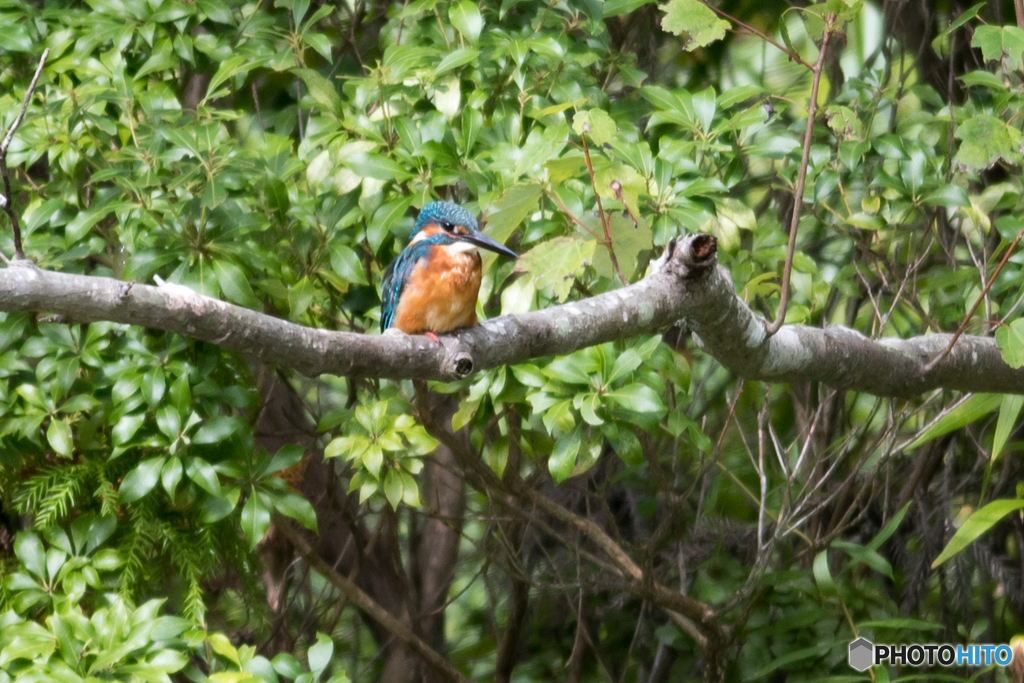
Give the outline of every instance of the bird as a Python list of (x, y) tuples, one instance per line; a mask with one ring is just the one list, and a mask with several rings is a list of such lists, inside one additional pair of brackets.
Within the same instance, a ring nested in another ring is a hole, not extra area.
[(382, 285), (381, 332), (396, 329), (407, 334), (424, 334), (437, 341), (437, 334), (472, 326), (477, 323), (476, 302), (481, 282), (482, 262), (477, 248), (483, 248), (510, 258), (518, 259), (516, 252), (482, 233), (474, 216), (460, 205), (447, 201), (435, 201), (425, 205), (418, 215), (409, 243), (389, 265), (384, 274)]

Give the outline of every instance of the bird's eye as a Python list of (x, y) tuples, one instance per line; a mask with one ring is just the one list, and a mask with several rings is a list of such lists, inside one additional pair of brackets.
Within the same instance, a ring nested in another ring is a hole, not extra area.
[(454, 229), (454, 225), (449, 221), (444, 221), (440, 224), (444, 230), (448, 232), (452, 232)]

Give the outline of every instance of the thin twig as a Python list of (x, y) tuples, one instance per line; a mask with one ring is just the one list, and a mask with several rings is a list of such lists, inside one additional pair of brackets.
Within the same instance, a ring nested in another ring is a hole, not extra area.
[[(813, 66), (801, 58), (799, 54), (776, 41), (765, 33), (735, 18), (709, 3), (705, 5), (726, 19), (736, 24), (765, 41), (771, 44), (784, 53), (791, 59), (797, 62), (807, 68), (813, 70)], [(780, 18), (781, 22), (785, 18)]]
[(949, 343), (943, 351), (922, 368), (922, 373), (928, 373), (941, 361), (948, 355), (966, 328), (980, 304), (986, 297), (995, 280), (1004, 267), (1019, 241), (1024, 237), (1024, 227), (1022, 227), (1009, 246), (1002, 259), (971, 308), (961, 322)]
[(817, 105), (817, 101), (824, 62), (836, 14), (831, 14), (827, 17), (817, 62), (813, 69), (812, 89), (808, 109), (808, 117), (803, 144), (803, 149), (796, 187), (794, 193), (794, 204), (789, 233), (789, 237), (778, 310), (774, 322), (766, 326), (766, 331), (769, 336), (774, 335), (784, 324), (790, 291), (790, 286), (795, 247), (802, 204)]
[(8, 215), (13, 226), (15, 259), (25, 259), (22, 243), (20, 224), (17, 213), (14, 209), (14, 200), (9, 177), (9, 171), (6, 163), (8, 150), (14, 135), (24, 119), (31, 98), (49, 54), (49, 48), (46, 48), (43, 52), (36, 70), (27, 90), (24, 99), (20, 112), (0, 145), (0, 174), (3, 184), (3, 197), (0, 206)]
[(450, 662), (414, 633), (408, 624), (394, 616), (376, 602), (350, 579), (339, 573), (320, 557), (305, 536), (292, 525), (291, 521), (281, 517), (276, 517), (275, 524), (293, 544), (310, 565), (330, 583), (340, 590), (349, 600), (417, 654), (426, 664), (449, 680), (461, 683), (469, 683), (468, 679)]
[(552, 190), (545, 190), (545, 194), (557, 204), (562, 213), (566, 215), (575, 223), (586, 231), (597, 240), (600, 241), (601, 236), (595, 232), (583, 221), (569, 210), (562, 200)]
[(600, 193), (597, 186), (588, 145), (585, 138), (585, 134), (589, 129), (588, 125), (584, 124), (584, 129), (580, 136), (584, 153), (587, 168), (594, 192), (599, 214), (604, 232), (604, 237), (605, 245), (608, 251), (611, 263), (620, 280), (623, 285), (629, 284), (622, 272), (615, 254), (612, 239), (610, 227), (610, 223), (602, 205)]

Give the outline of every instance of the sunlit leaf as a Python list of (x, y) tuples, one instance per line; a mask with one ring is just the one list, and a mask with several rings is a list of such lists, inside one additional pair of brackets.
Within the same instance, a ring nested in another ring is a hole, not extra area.
[(1010, 514), (1024, 509), (1024, 499), (1004, 499), (994, 501), (973, 512), (956, 532), (944, 549), (931, 565), (932, 570), (937, 568), (949, 559), (962, 551), (969, 545), (986, 533), (989, 529)]
[(666, 13), (662, 21), (662, 26), (666, 31), (683, 37), (683, 50), (693, 50), (705, 46), (724, 37), (725, 33), (730, 27), (729, 23), (717, 17), (715, 13), (703, 3), (698, 0), (670, 0), (665, 9)]

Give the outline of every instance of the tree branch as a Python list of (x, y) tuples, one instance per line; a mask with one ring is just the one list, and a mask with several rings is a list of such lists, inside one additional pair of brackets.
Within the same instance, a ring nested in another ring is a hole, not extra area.
[(874, 341), (844, 326), (817, 328), (788, 324), (772, 337), (765, 332), (763, 321), (738, 297), (726, 270), (715, 266), (715, 238), (697, 234), (672, 242), (641, 282), (605, 294), (517, 316), (502, 316), (442, 338), (440, 345), (422, 336), (370, 335), (312, 329), (207, 297), (179, 285), (150, 286), (108, 278), (48, 272), (22, 260), (0, 270), (0, 311), (54, 312), (73, 322), (104, 320), (165, 330), (252, 355), (311, 376), (326, 374), (392, 378), (454, 380), (485, 369), (547, 356), (567, 354), (584, 347), (663, 330), (679, 321), (697, 334), (704, 349), (732, 371), (746, 379), (774, 382), (817, 381), (840, 390), (858, 390), (881, 396), (909, 397), (935, 389), (1024, 394), (1024, 370), (1007, 366), (994, 339), (964, 335), (930, 371), (925, 365), (948, 345), (951, 334)]
[(276, 527), (281, 529), (284, 534), (300, 552), (308, 563), (328, 581), (342, 592), (346, 598), (380, 624), (422, 658), (429, 666), (449, 680), (458, 683), (470, 683), (468, 679), (450, 662), (442, 656), (416, 635), (407, 624), (395, 617), (377, 603), (353, 582), (338, 572), (316, 554), (307, 538), (285, 518), (277, 516), (274, 521)]

